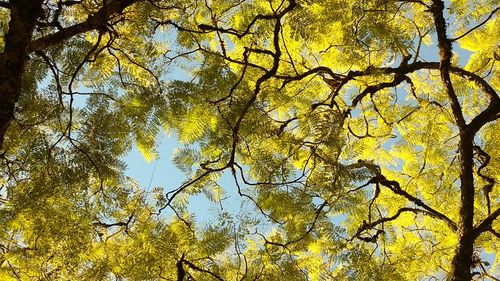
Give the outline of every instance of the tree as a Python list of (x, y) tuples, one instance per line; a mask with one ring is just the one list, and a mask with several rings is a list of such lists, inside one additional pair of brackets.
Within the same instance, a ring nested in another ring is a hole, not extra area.
[[(159, 86), (165, 65), (161, 64), (161, 55), (166, 50), (154, 20), (162, 20), (166, 17), (176, 18), (189, 3), (185, 1), (164, 3), (160, 1), (12, 1), (1, 3), (2, 32), (0, 123), (2, 213), (1, 250), (1, 280), (34, 279), (100, 280), (113, 277), (142, 279), (161, 276), (175, 270), (175, 262), (181, 258), (177, 251), (193, 242), (194, 236), (189, 234), (186, 226), (154, 219), (154, 208), (146, 199), (146, 192), (124, 174), (125, 165), (121, 159), (134, 141), (147, 157), (153, 157), (154, 136), (159, 130), (159, 116), (165, 112), (166, 104)], [(135, 251), (134, 259), (130, 258), (129, 251)], [(155, 256), (156, 262), (140, 263), (151, 260)]]
[[(426, 278), (457, 280), (494, 279), (498, 271), (499, 219), (499, 146), (495, 134), (500, 116), (498, 44), (494, 39), (499, 32), (496, 1), (476, 2), (471, 10), (467, 1), (274, 1), (169, 1), (52, 2), (20, 1), (2, 5), (11, 15), (1, 60), (2, 88), (9, 109), (2, 121), (4, 187), (8, 194), (2, 213), (2, 243), (4, 275), (16, 278), (79, 279), (126, 278), (130, 279), (257, 280), (411, 280)], [(155, 158), (155, 139), (161, 128), (175, 133), (183, 144), (173, 160), (190, 178), (182, 186), (168, 192), (155, 188), (156, 201), (124, 175), (121, 159), (134, 141), (146, 158)], [(241, 201), (252, 206), (253, 214), (244, 209), (236, 216), (222, 211), (214, 224), (200, 229), (187, 210), (187, 196), (204, 192), (213, 202), (223, 205), (226, 188), (236, 189)], [(175, 63), (191, 70), (192, 81), (167, 81), (166, 67)], [(234, 177), (234, 187), (221, 187), (217, 181), (226, 171)], [(75, 105), (75, 97), (88, 89), (85, 107)], [(168, 208), (177, 216), (170, 220), (156, 214)], [(177, 44), (170, 51), (163, 46), (175, 35)], [(485, 253), (495, 254), (493, 266), (483, 258)], [(459, 59), (466, 49), (472, 54)]]

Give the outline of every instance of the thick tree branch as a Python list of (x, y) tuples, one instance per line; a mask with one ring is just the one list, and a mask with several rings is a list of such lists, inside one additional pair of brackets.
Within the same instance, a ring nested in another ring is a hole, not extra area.
[[(433, 16), (438, 40), (438, 45), (440, 52), (440, 64), (439, 68), (442, 81), (449, 99), (454, 118), (458, 126), (460, 139), (458, 149), (460, 157), (460, 179), (461, 183), (459, 217), (460, 218), (458, 231), (459, 239), (452, 262), (452, 266), (451, 281), (467, 281), (472, 279), (471, 270), (473, 263), (474, 241), (476, 237), (473, 224), (474, 216), (474, 196), (475, 198), (473, 171), (473, 142), (475, 131), (470, 129), (466, 124), (462, 111), (462, 109), (455, 92), (451, 80), (450, 73), (452, 53), (452, 43), (447, 36), (446, 25), (443, 12), (444, 8), (444, 2), (440, 0), (434, 0), (430, 10)], [(482, 114), (488, 110), (488, 109), (479, 115), (483, 115), (489, 116), (490, 113)]]
[(113, 17), (122, 13), (124, 9), (143, 0), (115, 0), (110, 2), (94, 14), (89, 16), (85, 21), (65, 28), (57, 32), (44, 36), (33, 41), (27, 46), (26, 51), (28, 53), (36, 52), (61, 43), (66, 40), (77, 35), (93, 30), (104, 29), (109, 20), (113, 18)]
[(492, 236), (493, 234), (496, 238), (500, 239), (500, 233), (498, 232), (493, 229), (492, 229), (487, 230), (492, 233)]
[(184, 281), (185, 273), (185, 271), (183, 267), (183, 263), (185, 254), (183, 254), (180, 260), (176, 262), (177, 274), (177, 281)]
[(405, 82), (405, 77), (400, 75), (395, 75), (394, 79), (393, 80), (389, 82), (385, 82), (374, 85), (371, 85), (367, 87), (358, 95), (354, 98), (351, 105), (349, 109), (344, 112), (344, 117), (347, 117), (348, 114), (350, 114), (351, 110), (356, 107), (361, 100), (366, 96), (369, 94), (371, 95), (383, 89), (395, 87), (402, 83), (404, 80)]
[[(222, 281), (224, 281), (225, 280), (218, 275), (208, 270), (204, 269), (185, 259), (183, 254), (181, 259), (177, 264), (177, 266), (178, 270), (181, 269), (182, 268), (182, 264), (185, 264), (190, 268), (196, 271), (208, 274), (217, 280)], [(180, 279), (179, 278), (180, 275), (178, 271), (178, 280), (183, 280), (182, 278)]]
[(424, 209), (421, 213), (425, 213), (425, 214), (443, 221), (449, 226), (451, 230), (456, 231), (458, 228), (455, 222), (449, 218), (444, 214), (438, 211), (427, 204), (420, 199), (410, 194), (406, 191), (401, 188), (399, 182), (393, 180), (389, 180), (382, 174), (379, 166), (368, 161), (358, 160), (358, 162), (347, 166), (347, 167), (356, 169), (357, 168), (366, 168), (369, 172), (375, 176), (370, 179), (366, 184), (349, 192), (355, 191), (370, 184), (380, 184), (390, 189), (394, 193), (402, 196), (411, 202), (420, 207)]
[(397, 181), (391, 180), (387, 180), (384, 175), (379, 174), (379, 175), (371, 179), (370, 182), (375, 183), (379, 183), (382, 185), (387, 187), (396, 194), (400, 195), (404, 197), (416, 205), (422, 208), (427, 212), (426, 214), (443, 221), (447, 223), (447, 224), (452, 230), (456, 231), (458, 228), (455, 222), (442, 213), (436, 210), (425, 203), (420, 199), (410, 194), (406, 190), (401, 189), (400, 185)]
[(500, 116), (499, 117), (500, 109), (500, 100), (496, 99), (496, 100), (491, 101), (487, 108), (475, 117), (473, 119), (468, 126), (471, 133), (475, 133), (479, 131), (483, 126), (490, 122), (497, 120)]
[[(490, 85), (481, 77), (480, 76), (470, 72), (458, 67), (451, 66), (450, 70), (454, 74), (468, 79), (472, 81), (485, 93), (489, 96), (491, 102), (492, 101), (496, 100), (500, 100), (499, 96), (498, 95), (491, 85)], [(423, 63), (427, 65), (430, 64), (430, 66), (435, 67), (438, 65), (435, 63)]]
[(475, 227), (474, 231), (475, 237), (477, 237), (482, 233), (489, 230), (490, 229), (492, 224), (500, 215), (500, 207), (498, 207), (498, 208), (485, 218), (480, 224)]
[(456, 122), (460, 129), (465, 129), (465, 120), (457, 97), (451, 81), (450, 72), (452, 53), (452, 44), (448, 38), (446, 32), (446, 22), (443, 15), (444, 5), (443, 1), (439, 0), (434, 0), (431, 9), (434, 19), (438, 40), (438, 44), (440, 52), (440, 62), (439, 69), (441, 73), (441, 78), (445, 87), (448, 97), (450, 100), (453, 113)]

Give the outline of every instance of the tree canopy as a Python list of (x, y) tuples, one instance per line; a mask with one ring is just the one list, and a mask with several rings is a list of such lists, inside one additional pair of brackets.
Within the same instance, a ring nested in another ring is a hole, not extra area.
[[(500, 137), (500, 97), (500, 66), (498, 1), (384, 0), (103, 0), (13, 0), (0, 2), (1, 37), (0, 46), (0, 280), (479, 280), (498, 280), (500, 273)], [(176, 188), (156, 187), (150, 190), (127, 175), (124, 158), (135, 146), (148, 161), (158, 158), (157, 141), (161, 132), (173, 133), (180, 143), (172, 162), (187, 175), (184, 183)], [(188, 208), (189, 197), (203, 193), (221, 212), (208, 224), (202, 226)], [(225, 210), (226, 199), (240, 203), (241, 210)], [(221, 184), (222, 175), (231, 176), (233, 182)]]

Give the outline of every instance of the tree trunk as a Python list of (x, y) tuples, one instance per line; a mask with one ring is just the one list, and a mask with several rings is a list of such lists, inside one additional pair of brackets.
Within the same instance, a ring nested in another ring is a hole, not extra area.
[(452, 53), (452, 43), (448, 38), (446, 32), (446, 22), (443, 14), (444, 8), (444, 4), (442, 0), (433, 0), (431, 11), (433, 15), (438, 39), (438, 44), (440, 52), (440, 68), (441, 79), (449, 99), (454, 118), (459, 130), (460, 139), (458, 150), (460, 157), (460, 179), (461, 183), (460, 192), (460, 203), (458, 233), (459, 239), (452, 262), (451, 274), (448, 278), (453, 281), (470, 281), (472, 277), (471, 273), (474, 241), (476, 237), (473, 224), (474, 212), (474, 194), (473, 161), (473, 141), (475, 133), (467, 125), (463, 115), (461, 106), (453, 87), (451, 80), (450, 73)]
[(14, 119), (14, 113), (15, 107), (20, 95), (23, 70), (27, 59), (27, 53), (26, 49), (31, 40), (36, 21), (41, 14), (42, 10), (41, 6), (42, 0), (11, 0), (9, 4), (11, 13), (10, 14), (9, 30), (5, 36), (5, 47), (3, 53), (0, 54), (0, 149), (3, 148), (4, 138), (7, 130), (9, 126)]
[(42, 13), (42, 0), (11, 0), (9, 3), (10, 15), (9, 30), (5, 37), (5, 47), (4, 52), (0, 54), (0, 150), (2, 149), (6, 132), (10, 124), (14, 119), (14, 115), (15, 107), (20, 95), (23, 70), (29, 54), (53, 46), (79, 34), (92, 30), (102, 28), (109, 19), (114, 16), (123, 12), (123, 10), (142, 0), (117, 0), (109, 2), (96, 13), (89, 16), (85, 21), (62, 29), (56, 32), (31, 41), (34, 28), (38, 18)]
[(472, 279), (471, 270), (473, 262), (472, 258), (474, 241), (476, 237), (474, 231), (473, 221), (474, 213), (474, 194), (473, 171), (473, 151), (472, 136), (466, 131), (462, 131), (460, 135), (459, 151), (460, 155), (460, 168), (461, 190), (459, 217), (460, 217), (458, 233), (459, 236), (458, 243), (452, 262), (452, 266), (451, 281), (468, 281)]

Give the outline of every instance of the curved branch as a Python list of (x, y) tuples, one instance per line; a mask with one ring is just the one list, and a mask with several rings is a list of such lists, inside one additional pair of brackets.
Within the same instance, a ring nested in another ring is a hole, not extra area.
[(400, 195), (404, 197), (408, 200), (412, 202), (416, 205), (424, 209), (430, 216), (446, 222), (450, 229), (456, 231), (458, 228), (456, 223), (449, 218), (444, 214), (431, 207), (424, 202), (420, 199), (410, 194), (406, 191), (401, 188), (399, 182), (392, 180), (388, 180), (385, 176), (381, 174), (381, 170), (379, 166), (375, 164), (366, 161), (360, 160), (356, 164), (352, 164), (351, 167), (357, 168), (364, 167), (368, 169), (372, 173), (376, 175), (369, 180), (365, 186), (370, 183), (375, 184), (380, 184), (388, 188), (396, 194)]
[(489, 194), (492, 191), (495, 184), (495, 179), (487, 175), (483, 174), (482, 170), (487, 167), (491, 159), (491, 157), (485, 151), (481, 149), (481, 147), (476, 145), (474, 148), (479, 158), (479, 160), (481, 164), (479, 168), (477, 169), (477, 173), (483, 180), (487, 182), (487, 184), (483, 186), (483, 191), (486, 198), (488, 214), (492, 213), (491, 212), (491, 204)]
[(468, 31), (461, 35), (455, 38), (449, 40), (452, 42), (456, 41), (466, 36), (472, 32), (476, 29), (482, 26), (488, 21), (492, 18), (495, 13), (500, 10), (500, 7), (498, 7), (494, 9), (485, 20), (472, 28), (468, 30)]
[(416, 214), (421, 213), (425, 214), (429, 214), (429, 212), (428, 211), (416, 208), (405, 207), (400, 209), (393, 216), (381, 218), (373, 222), (369, 222), (363, 221), (363, 225), (359, 227), (355, 235), (353, 236), (364, 241), (369, 242), (375, 242), (377, 237), (381, 233), (377, 232), (375, 236), (368, 238), (360, 236), (364, 231), (372, 229), (380, 224), (396, 220), (402, 213), (407, 212), (411, 212)]
[(390, 189), (396, 194), (400, 195), (404, 197), (418, 206), (423, 208), (430, 216), (441, 220), (447, 223), (447, 224), (452, 230), (456, 231), (458, 228), (455, 222), (442, 213), (436, 210), (425, 203), (420, 199), (410, 194), (401, 188), (399, 182), (392, 180), (388, 180), (381, 174), (369, 180), (374, 183), (379, 183), (384, 186), (388, 187)]
[(289, 5), (279, 13), (263, 15), (261, 14), (256, 15), (252, 20), (247, 26), (243, 32), (239, 32), (232, 28), (227, 29), (205, 24), (198, 25), (198, 28), (203, 31), (213, 31), (233, 35), (240, 39), (249, 34), (251, 29), (255, 23), (259, 20), (273, 20), (282, 18), (286, 14), (292, 10), (296, 5), (295, 0), (289, 0)]

